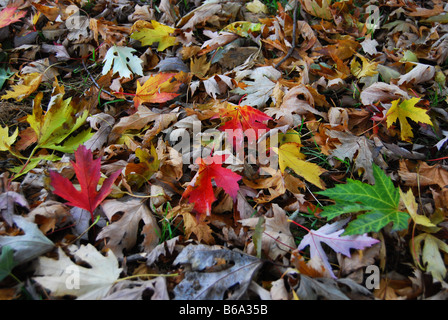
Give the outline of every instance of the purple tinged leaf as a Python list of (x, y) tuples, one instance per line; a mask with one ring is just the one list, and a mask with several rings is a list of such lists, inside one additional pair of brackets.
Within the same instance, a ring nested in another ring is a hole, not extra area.
[(305, 247), (310, 246), (310, 255), (312, 260), (315, 256), (321, 259), (324, 266), (334, 279), (336, 277), (333, 272), (327, 256), (322, 246), (323, 242), (336, 252), (344, 255), (350, 257), (350, 249), (357, 249), (361, 250), (371, 246), (379, 242), (379, 240), (368, 237), (366, 234), (362, 235), (352, 235), (340, 236), (345, 230), (341, 228), (347, 223), (349, 219), (344, 219), (331, 224), (327, 224), (316, 230), (312, 230), (303, 238), (298, 247), (299, 251), (304, 249)]

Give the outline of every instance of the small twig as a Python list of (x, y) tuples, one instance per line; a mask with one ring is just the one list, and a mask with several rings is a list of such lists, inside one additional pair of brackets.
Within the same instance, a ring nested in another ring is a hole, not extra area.
[(288, 59), (292, 54), (295, 48), (296, 44), (297, 21), (297, 14), (298, 4), (298, 0), (295, 0), (295, 2), (293, 10), (293, 22), (292, 41), (292, 45), (285, 56), (275, 65), (275, 68), (278, 69), (280, 65)]
[[(84, 60), (82, 60), (82, 63), (85, 70), (88, 74), (90, 78), (93, 83), (100, 91), (104, 92), (110, 96), (116, 98), (117, 98), (114, 94), (100, 87), (99, 85), (93, 77), (92, 75), (85, 64)], [(133, 100), (123, 99), (129, 103), (134, 103)]]

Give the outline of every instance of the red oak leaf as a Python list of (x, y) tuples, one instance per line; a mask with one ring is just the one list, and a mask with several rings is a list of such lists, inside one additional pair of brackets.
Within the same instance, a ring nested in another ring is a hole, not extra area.
[(94, 220), (93, 213), (98, 206), (110, 193), (112, 185), (120, 173), (120, 170), (113, 173), (106, 179), (104, 181), (99, 191), (97, 191), (97, 188), (101, 175), (100, 169), (101, 163), (100, 159), (93, 160), (93, 153), (83, 145), (80, 145), (75, 153), (75, 162), (71, 162), (81, 188), (81, 190), (77, 190), (69, 180), (58, 173), (54, 171), (50, 171), (51, 184), (54, 189), (54, 193), (68, 201), (66, 204), (84, 209), (90, 212), (92, 220)]
[(218, 155), (212, 157), (210, 156), (205, 159), (199, 158), (195, 161), (199, 165), (199, 169), (195, 176), (187, 187), (182, 196), (184, 198), (188, 198), (190, 203), (194, 203), (194, 208), (199, 215), (210, 215), (212, 204), (216, 199), (213, 192), (212, 179), (213, 179), (217, 187), (220, 187), (235, 200), (239, 189), (238, 181), (242, 178), (240, 176), (229, 169), (222, 167), (223, 157)]
[(270, 129), (262, 122), (272, 120), (272, 118), (259, 110), (248, 105), (242, 106), (236, 106), (228, 104), (227, 109), (221, 109), (219, 116), (222, 117), (230, 117), (231, 119), (225, 122), (225, 124), (218, 128), (222, 131), (230, 130), (229, 131), (233, 137), (233, 142), (235, 147), (241, 147), (244, 141), (244, 134), (249, 135), (246, 131), (250, 129), (254, 130), (256, 140)]
[(20, 10), (19, 11), (17, 7), (5, 7), (0, 13), (0, 28), (7, 26), (13, 23), (18, 21), (26, 15), (26, 11)]

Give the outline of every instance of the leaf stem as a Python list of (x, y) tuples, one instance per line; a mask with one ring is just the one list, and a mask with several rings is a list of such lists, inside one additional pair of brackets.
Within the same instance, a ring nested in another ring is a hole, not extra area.
[(302, 228), (308, 232), (311, 232), (311, 230), (307, 228), (293, 220), (288, 219), (287, 221), (296, 225)]
[(129, 276), (122, 278), (118, 279), (113, 283), (117, 283), (126, 280), (143, 277), (172, 277), (179, 276), (179, 274), (178, 273), (174, 273), (172, 274), (138, 274)]

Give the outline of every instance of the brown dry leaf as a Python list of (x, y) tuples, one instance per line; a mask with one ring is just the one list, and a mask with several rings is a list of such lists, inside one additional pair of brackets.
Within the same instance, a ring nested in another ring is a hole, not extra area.
[(176, 26), (176, 27), (184, 29), (184, 30), (193, 28), (199, 24), (203, 24), (207, 22), (214, 24), (219, 24), (221, 19), (225, 21), (230, 18), (231, 19), (235, 17), (239, 11), (243, 3), (237, 2), (230, 2), (223, 0), (213, 0), (202, 3), (202, 5), (191, 11), (180, 19)]
[(314, 97), (310, 90), (305, 85), (299, 84), (288, 91), (284, 96), (281, 104), (279, 108), (272, 107), (265, 110), (266, 114), (278, 120), (278, 124), (285, 125), (295, 126), (301, 123), (301, 117), (296, 117), (305, 115), (309, 113), (315, 114), (327, 119), (327, 114), (316, 109)]
[(286, 192), (286, 187), (283, 181), (283, 176), (280, 170), (275, 170), (269, 167), (265, 168), (266, 172), (270, 174), (270, 177), (254, 179), (250, 180), (243, 176), (243, 181), (245, 185), (251, 188), (256, 189), (266, 189), (267, 195), (264, 191), (260, 191), (253, 199), (258, 203), (267, 203), (278, 197), (282, 195)]
[(211, 65), (211, 63), (207, 61), (207, 57), (208, 56), (204, 55), (198, 58), (194, 57), (191, 59), (190, 68), (192, 74), (199, 78), (204, 78), (209, 70)]
[(364, 135), (360, 136), (356, 136), (350, 133), (333, 130), (327, 130), (326, 134), (330, 137), (338, 139), (342, 143), (330, 152), (331, 156), (339, 159), (343, 161), (347, 157), (350, 161), (354, 161), (355, 167), (359, 175), (362, 175), (362, 179), (367, 181), (372, 184), (376, 181), (373, 176), (372, 162), (377, 163), (383, 167), (387, 167), (387, 165), (384, 161), (379, 151), (374, 159), (374, 152), (375, 146), (374, 142), (368, 139)]
[(208, 244), (212, 244), (215, 242), (214, 238), (212, 234), (212, 230), (208, 224), (204, 221), (198, 221), (197, 217), (192, 212), (194, 204), (182, 204), (175, 207), (168, 212), (167, 219), (173, 219), (179, 216), (183, 217), (183, 222), (185, 230), (185, 235), (188, 240), (193, 233), (198, 241)]
[(382, 102), (389, 102), (393, 100), (400, 99), (406, 100), (410, 98), (409, 94), (396, 85), (392, 84), (388, 84), (383, 82), (378, 82), (361, 91), (360, 98), (363, 105), (368, 105), (373, 104), (379, 101)]
[(164, 113), (163, 110), (157, 109), (150, 110), (150, 109), (142, 105), (140, 105), (135, 113), (130, 116), (126, 117), (122, 117), (118, 123), (114, 125), (109, 138), (109, 142), (112, 143), (118, 139), (126, 130), (141, 130), (149, 124), (154, 122), (152, 129), (146, 131), (145, 135), (145, 139), (147, 141), (161, 131), (167, 128), (169, 124), (177, 119), (178, 113), (169, 110), (169, 112)]
[(406, 160), (400, 160), (400, 168), (398, 174), (405, 186), (425, 186), (438, 185), (441, 189), (445, 188), (448, 184), (448, 170), (444, 166), (440, 164), (436, 164), (432, 166), (428, 165), (426, 162), (420, 161), (418, 162), (417, 166), (413, 168), (408, 168)]
[(33, 221), (38, 225), (40, 230), (45, 234), (50, 231), (55, 231), (56, 226), (61, 227), (69, 220), (70, 216), (70, 211), (68, 207), (59, 202), (50, 200), (45, 202), (44, 202), (35, 208), (29, 213), (27, 218), (31, 221)]
[[(111, 249), (117, 257), (123, 257), (123, 250), (129, 250), (135, 246), (137, 239), (140, 220), (145, 224), (141, 233), (145, 236), (144, 245), (145, 251), (149, 251), (155, 247), (158, 243), (161, 232), (156, 220), (151, 212), (145, 203), (145, 199), (132, 199), (112, 200), (106, 200), (101, 205), (110, 223), (108, 226), (104, 227), (98, 235), (96, 239), (108, 239), (107, 243), (107, 247)], [(114, 216), (119, 213), (124, 213), (116, 222)]]
[(330, 8), (331, 0), (300, 0), (301, 3), (304, 10), (313, 16), (327, 20), (331, 20), (333, 17)]
[[(270, 259), (275, 260), (284, 256), (296, 247), (293, 236), (290, 231), (290, 224), (286, 215), (286, 212), (276, 204), (273, 204), (271, 210), (272, 217), (265, 218), (264, 229), (262, 236), (262, 250)], [(257, 218), (251, 218), (240, 220), (239, 221), (243, 226), (255, 228), (260, 218), (256, 217)]]
[(304, 258), (298, 251), (299, 250), (294, 250), (292, 253), (291, 258), (291, 262), (299, 272), (313, 278), (317, 278), (324, 277), (325, 273), (325, 269), (322, 264), (319, 268), (314, 268), (314, 267), (311, 263), (307, 263)]

